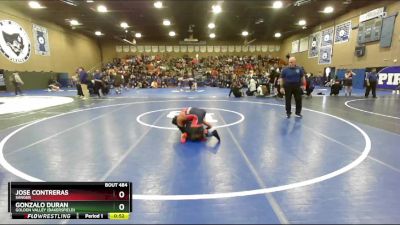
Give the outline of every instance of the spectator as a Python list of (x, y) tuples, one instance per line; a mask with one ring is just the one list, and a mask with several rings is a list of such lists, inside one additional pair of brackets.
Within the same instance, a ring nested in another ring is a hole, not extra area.
[(158, 88), (158, 83), (155, 81), (157, 80), (153, 80), (151, 84), (151, 88)]
[(230, 97), (232, 93), (236, 97), (241, 97), (243, 96), (242, 87), (239, 81), (234, 81), (232, 85), (231, 84), (231, 89), (228, 96)]
[(255, 92), (256, 94), (257, 88), (257, 84), (254, 78), (252, 77), (251, 76), (248, 89), (247, 94), (249, 96), (253, 96), (254, 94)]
[(345, 74), (344, 80), (345, 96), (351, 96), (352, 90), (352, 79), (355, 74), (354, 72), (353, 72), (349, 69), (348, 69)]
[(48, 83), (48, 91), (50, 91), (55, 92), (60, 91), (61, 84), (54, 79), (55, 78), (51, 78)]
[(331, 85), (331, 89), (330, 96), (334, 95), (337, 96), (338, 96), (341, 89), (342, 89), (341, 84), (339, 79), (334, 79), (332, 82), (334, 83)]
[(311, 93), (312, 93), (315, 87), (315, 83), (314, 78), (312, 73), (308, 73), (306, 77), (306, 93), (307, 97), (312, 97)]
[(16, 96), (23, 95), (21, 87), (25, 84), (24, 83), (20, 77), (19, 73), (17, 72), (13, 72), (15, 73), (12, 73), (11, 77), (11, 81), (14, 86), (15, 94)]
[(122, 87), (124, 78), (122, 74), (117, 73), (115, 76), (114, 80), (114, 84), (113, 84), (115, 91), (116, 94), (118, 95), (122, 93)]
[(96, 70), (93, 77), (94, 79), (94, 93), (98, 95), (99, 98), (103, 96), (103, 89), (102, 91), (103, 85), (103, 79), (102, 81), (103, 74), (99, 71), (101, 70)]

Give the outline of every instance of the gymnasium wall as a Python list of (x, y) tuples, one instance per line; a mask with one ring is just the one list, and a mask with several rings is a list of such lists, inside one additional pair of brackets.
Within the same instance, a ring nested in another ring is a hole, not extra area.
[[(357, 39), (358, 29), (351, 30), (350, 39), (348, 42), (333, 45), (332, 63), (329, 65), (318, 65), (318, 57), (314, 58), (308, 58), (308, 51), (291, 54), (290, 55), (295, 56), (298, 64), (304, 66), (307, 72), (311, 72), (317, 75), (322, 74), (324, 68), (328, 66), (338, 69), (350, 68), (351, 69), (364, 69), (368, 67), (376, 67), (400, 65), (400, 19), (398, 15), (395, 22), (393, 34), (391, 48), (381, 48), (379, 41), (368, 43), (366, 43), (366, 48), (365, 55), (361, 57), (357, 57), (354, 52), (357, 45)], [(377, 4), (351, 11), (344, 15), (328, 22), (306, 30), (302, 34), (295, 35), (283, 40), (280, 57), (285, 58), (286, 54), (291, 53), (292, 42), (308, 36), (314, 33), (350, 20), (353, 26), (358, 24), (360, 15), (377, 8), (386, 6), (386, 10), (389, 16), (400, 11), (400, 1), (375, 1)]]
[[(99, 44), (95, 38), (91, 38), (73, 31), (72, 29), (66, 29), (49, 22), (29, 18), (13, 8), (4, 3), (1, 3), (0, 12), (0, 20), (11, 20), (18, 23), (28, 34), (31, 44), (31, 51), (30, 58), (24, 63), (19, 64), (9, 61), (4, 55), (0, 53), (0, 68), (9, 71), (47, 72), (68, 73), (70, 76), (74, 74), (77, 67), (82, 66), (87, 69), (101, 65), (101, 57)], [(34, 24), (47, 28), (50, 47), (50, 56), (35, 55), (33, 32), (32, 28)], [(38, 73), (30, 73), (34, 75)]]

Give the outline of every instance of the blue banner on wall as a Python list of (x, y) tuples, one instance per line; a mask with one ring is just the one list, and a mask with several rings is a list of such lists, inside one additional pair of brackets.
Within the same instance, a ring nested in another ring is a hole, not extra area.
[(400, 81), (400, 66), (393, 66), (391, 67), (386, 67), (380, 70), (377, 70), (379, 75), (378, 83), (377, 87), (379, 88), (388, 89), (394, 89), (399, 85)]

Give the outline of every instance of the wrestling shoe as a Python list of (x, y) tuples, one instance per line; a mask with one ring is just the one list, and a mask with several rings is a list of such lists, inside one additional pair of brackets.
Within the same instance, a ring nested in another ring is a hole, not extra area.
[(217, 131), (218, 130), (213, 130), (211, 134), (219, 140), (217, 141), (220, 141), (220, 137)]

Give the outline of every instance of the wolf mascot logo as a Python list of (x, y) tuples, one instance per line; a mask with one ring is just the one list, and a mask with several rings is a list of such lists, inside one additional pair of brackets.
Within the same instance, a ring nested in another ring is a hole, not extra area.
[(20, 25), (13, 21), (7, 20), (0, 20), (0, 50), (5, 57), (11, 61), (15, 63), (24, 63), (29, 59), (30, 55), (31, 46), (29, 38), (25, 31)]
[(6, 43), (17, 56), (19, 56), (21, 52), (24, 47), (24, 44), (21, 36), (19, 33), (9, 34), (8, 34), (3, 31), (2, 32), (3, 38)]

